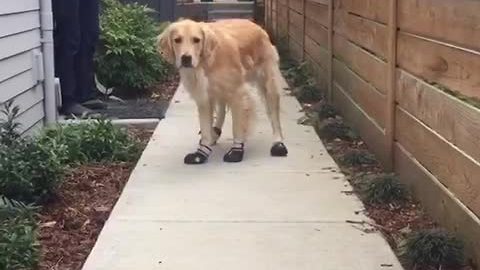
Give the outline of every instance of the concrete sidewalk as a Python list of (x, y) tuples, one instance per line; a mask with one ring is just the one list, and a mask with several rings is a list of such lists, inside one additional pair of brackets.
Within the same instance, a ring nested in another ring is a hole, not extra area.
[(187, 166), (183, 164), (183, 155), (193, 150), (198, 139), (198, 126), (195, 106), (183, 90), (178, 90), (165, 119), (161, 121), (96, 244), (83, 269), (88, 270), (148, 270), (152, 269), (173, 270), (347, 270), (402, 269), (397, 259), (386, 242), (379, 233), (369, 233), (362, 228), (346, 222), (346, 220), (368, 220), (361, 212), (363, 208), (359, 200), (342, 192), (352, 190), (349, 185), (311, 127), (297, 125), (297, 119), (302, 116), (298, 102), (292, 97), (284, 96), (282, 102), (282, 117), (289, 157), (283, 158), (270, 158), (271, 134), (270, 125), (262, 107), (258, 108), (259, 114), (255, 134), (248, 143), (244, 162), (237, 164), (223, 163), (222, 158), (231, 143), (231, 124), (227, 122), (224, 133), (208, 164), (197, 166)]

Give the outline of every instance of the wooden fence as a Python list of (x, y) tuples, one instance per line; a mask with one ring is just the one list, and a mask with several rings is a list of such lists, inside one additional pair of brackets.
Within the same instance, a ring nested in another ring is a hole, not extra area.
[(427, 210), (437, 221), (462, 236), (473, 257), (480, 262), (480, 134), (480, 110), (471, 103), (480, 101), (480, 1), (476, 0), (265, 0), (265, 26), (277, 41), (287, 45), (291, 56), (310, 64), (320, 87), (325, 90), (329, 99), (358, 131), (371, 149), (387, 168), (395, 171), (405, 183), (412, 188)]

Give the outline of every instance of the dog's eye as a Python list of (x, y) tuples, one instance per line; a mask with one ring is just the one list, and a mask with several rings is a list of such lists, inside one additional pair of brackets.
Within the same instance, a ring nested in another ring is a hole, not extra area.
[(200, 38), (194, 37), (193, 40), (194, 43), (199, 43), (201, 41)]
[(180, 37), (176, 38), (174, 40), (175, 44), (176, 42), (177, 44), (182, 42), (182, 38)]

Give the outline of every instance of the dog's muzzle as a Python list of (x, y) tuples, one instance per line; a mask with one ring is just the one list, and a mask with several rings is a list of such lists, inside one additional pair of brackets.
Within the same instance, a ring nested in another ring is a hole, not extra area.
[(192, 62), (192, 56), (188, 55), (182, 55), (181, 58), (181, 66), (186, 68), (190, 68), (193, 67)]

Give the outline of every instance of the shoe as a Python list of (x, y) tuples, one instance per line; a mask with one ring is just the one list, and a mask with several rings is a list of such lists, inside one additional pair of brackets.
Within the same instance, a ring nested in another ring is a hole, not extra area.
[(92, 99), (82, 103), (83, 106), (93, 110), (97, 110), (106, 109), (108, 105), (99, 99)]

